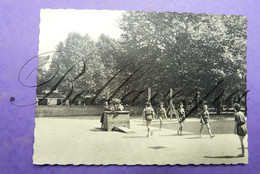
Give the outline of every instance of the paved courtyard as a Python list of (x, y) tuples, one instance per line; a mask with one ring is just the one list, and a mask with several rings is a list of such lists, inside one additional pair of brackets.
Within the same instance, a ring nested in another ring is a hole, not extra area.
[[(216, 134), (215, 138), (210, 139), (205, 126), (202, 138), (198, 138), (199, 125), (199, 119), (187, 119), (184, 124), (184, 136), (177, 136), (176, 133), (178, 126), (177, 120), (164, 120), (163, 130), (158, 131), (158, 120), (154, 120), (152, 124), (154, 135), (150, 137), (146, 138), (146, 130), (145, 123), (139, 119), (131, 119), (131, 128), (135, 133), (128, 134), (114, 131), (110, 132), (100, 131), (99, 117), (79, 117), (75, 118), (51, 117), (39, 117), (34, 120), (36, 121), (34, 152), (33, 160), (34, 164), (72, 164), (76, 165), (85, 164), (89, 165), (94, 164), (98, 165), (117, 164), (121, 165), (125, 164), (132, 165), (139, 164), (148, 165), (159, 164), (157, 165), (176, 164), (227, 164), (248, 163), (248, 154), (246, 148), (246, 157), (236, 157), (241, 151), (238, 136), (233, 135), (233, 121), (226, 119), (218, 121), (212, 121), (212, 131)], [(247, 136), (244, 141), (247, 148)]]

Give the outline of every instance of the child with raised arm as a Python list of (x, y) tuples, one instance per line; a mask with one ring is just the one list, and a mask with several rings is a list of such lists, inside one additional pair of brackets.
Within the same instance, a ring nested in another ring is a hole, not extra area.
[(146, 102), (145, 105), (145, 109), (143, 111), (142, 117), (143, 115), (146, 121), (147, 131), (147, 137), (149, 137), (149, 132), (152, 136), (153, 134), (153, 132), (150, 127), (151, 122), (154, 116), (154, 112), (153, 108), (152, 108), (150, 103), (148, 102)]
[(184, 126), (183, 123), (185, 119), (185, 111), (183, 107), (183, 103), (181, 102), (179, 106), (178, 113), (179, 117), (177, 118), (179, 118), (179, 122), (180, 126), (177, 132), (177, 135), (182, 135), (183, 127)]
[(163, 107), (163, 103), (161, 101), (160, 103), (160, 107), (157, 111), (157, 115), (158, 115), (160, 121), (160, 125), (159, 130), (161, 130), (162, 124), (162, 120), (163, 118), (167, 118), (166, 111)]
[(208, 108), (205, 102), (203, 104), (203, 110), (200, 116), (200, 121), (201, 125), (199, 138), (200, 137), (202, 137), (202, 132), (204, 125), (205, 124), (208, 130), (209, 136), (210, 134), (210, 138), (213, 138), (215, 135), (212, 134), (210, 126), (210, 119), (209, 115)]
[(234, 129), (234, 133), (238, 135), (239, 136), (242, 152), (242, 153), (237, 156), (242, 157), (246, 156), (245, 155), (245, 152), (244, 141), (243, 141), (245, 137), (247, 134), (247, 132), (246, 119), (244, 115), (241, 111), (240, 105), (237, 102), (234, 106), (235, 112), (236, 112), (234, 116), (235, 124)]

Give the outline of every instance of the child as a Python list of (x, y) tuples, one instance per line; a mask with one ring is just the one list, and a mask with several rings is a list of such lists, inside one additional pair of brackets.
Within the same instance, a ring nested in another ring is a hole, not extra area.
[(166, 111), (163, 107), (163, 103), (161, 101), (160, 106), (159, 110), (158, 108), (157, 114), (159, 118), (160, 122), (160, 125), (159, 130), (161, 130), (162, 124), (162, 120), (163, 118), (167, 118)]
[(122, 103), (117, 104), (115, 106), (115, 110), (118, 111), (123, 111), (124, 109), (124, 105), (123, 107)]
[(152, 108), (150, 103), (148, 102), (146, 102), (145, 105), (146, 106), (144, 110), (143, 111), (142, 117), (143, 115), (146, 121), (147, 131), (147, 137), (149, 137), (149, 132), (151, 132), (151, 137), (153, 134), (153, 132), (150, 127), (151, 122), (154, 116), (154, 112), (153, 108)]
[(183, 103), (181, 102), (179, 106), (178, 112), (179, 118), (180, 127), (179, 128), (177, 132), (177, 135), (182, 135), (183, 127), (183, 123), (185, 119), (185, 111), (183, 107)]
[(202, 136), (202, 132), (204, 124), (205, 124), (208, 130), (208, 132), (210, 136), (210, 138), (212, 138), (216, 136), (211, 133), (210, 123), (210, 119), (209, 114), (206, 103), (204, 103), (203, 106), (203, 112), (202, 112), (200, 117), (201, 119), (200, 121), (201, 125), (199, 138), (200, 137)]
[[(104, 127), (104, 113), (103, 111), (101, 118), (100, 123), (101, 121), (101, 129), (105, 128)], [(104, 104), (104, 111), (110, 111), (111, 109), (110, 110), (107, 100)]]
[(243, 143), (244, 138), (247, 134), (247, 132), (246, 119), (244, 115), (240, 110), (241, 109), (239, 104), (237, 102), (234, 106), (235, 112), (236, 112), (234, 116), (235, 122), (234, 133), (238, 135), (240, 140), (241, 145), (242, 153), (237, 156), (240, 157), (244, 157), (245, 155), (244, 141)]

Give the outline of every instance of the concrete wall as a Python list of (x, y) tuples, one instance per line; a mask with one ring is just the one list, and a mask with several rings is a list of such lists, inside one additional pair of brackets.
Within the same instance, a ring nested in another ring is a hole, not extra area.
[[(40, 106), (36, 106), (36, 115), (37, 117), (41, 117), (48, 116), (46, 117), (57, 116), (101, 116), (103, 112), (103, 106), (60, 106), (46, 106), (42, 105)], [(141, 116), (141, 115), (143, 111), (144, 107), (133, 107), (127, 106), (129, 107), (125, 107), (125, 110), (130, 111), (130, 116)]]
[[(89, 105), (85, 106), (68, 106), (50, 105), (48, 106), (42, 105), (38, 106), (36, 106), (36, 116), (39, 117), (48, 116), (46, 117), (57, 116), (101, 116), (103, 112), (103, 106), (93, 106)], [(129, 111), (130, 116), (141, 116), (142, 113), (144, 108), (143, 106), (126, 106), (124, 110)], [(223, 112), (220, 114), (225, 115), (231, 115), (235, 113), (232, 111), (230, 112)], [(215, 111), (211, 111), (210, 114), (215, 115), (216, 113)], [(198, 114), (193, 114), (191, 116), (195, 116)], [(154, 107), (155, 111), (158, 108)]]

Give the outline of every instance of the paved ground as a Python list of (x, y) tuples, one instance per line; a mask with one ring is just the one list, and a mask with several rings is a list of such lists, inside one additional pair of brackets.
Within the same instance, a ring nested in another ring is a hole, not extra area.
[[(178, 124), (176, 120), (164, 120), (163, 130), (158, 131), (158, 121), (153, 121), (154, 136), (146, 138), (146, 128), (144, 122), (138, 119), (131, 119), (131, 128), (136, 133), (129, 134), (118, 132), (104, 132), (99, 129), (100, 125), (98, 117), (63, 118), (59, 117), (53, 118), (42, 118), (36, 118), (35, 140), (33, 160), (35, 164), (73, 164), (77, 165), (82, 164), (94, 164), (98, 165), (103, 164), (105, 165), (110, 164), (127, 164), (131, 165), (140, 164), (150, 165), (155, 164), (161, 165), (172, 164), (227, 164), (248, 163), (248, 155), (246, 149), (246, 157), (236, 157), (241, 151), (238, 137), (232, 134), (233, 128), (233, 121), (229, 120), (220, 120), (212, 122), (212, 128), (216, 134), (216, 138), (210, 139), (205, 128), (203, 137), (199, 139), (197, 134), (200, 125), (198, 119), (187, 119), (184, 129), (187, 131), (183, 136), (177, 136), (176, 131)], [(246, 146), (247, 148), (247, 139), (245, 139)]]

